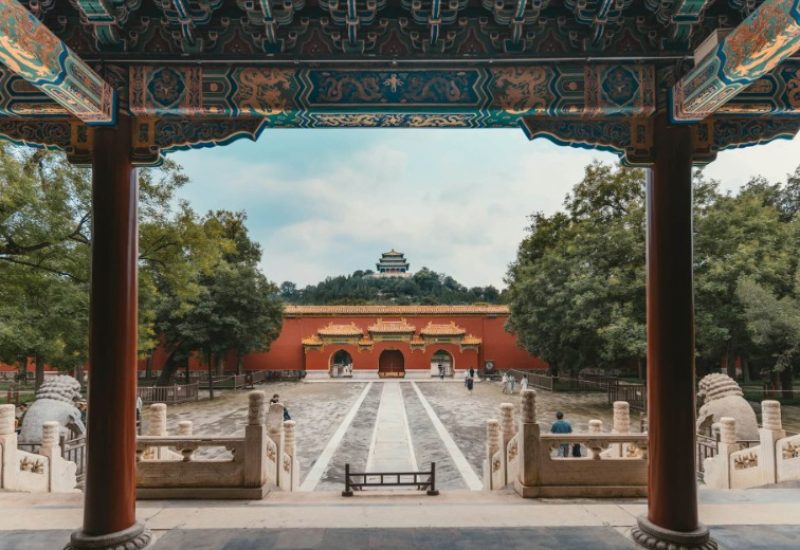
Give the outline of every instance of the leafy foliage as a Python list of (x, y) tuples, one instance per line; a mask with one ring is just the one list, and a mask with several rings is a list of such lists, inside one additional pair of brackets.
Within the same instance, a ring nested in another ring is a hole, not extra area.
[(424, 267), (409, 277), (375, 277), (372, 271), (357, 271), (348, 276), (330, 277), (316, 285), (309, 285), (302, 289), (298, 289), (296, 284), (288, 281), (281, 284), (280, 289), (281, 298), (290, 303), (303, 304), (425, 304), (449, 304), (500, 303), (502, 298), (500, 292), (493, 286), (466, 288), (451, 277)]
[[(643, 172), (595, 163), (586, 168), (585, 177), (564, 201), (564, 211), (548, 216), (536, 212), (507, 277), (511, 314), (509, 325), (525, 348), (549, 362), (554, 369), (579, 370), (586, 367), (623, 368), (645, 361), (645, 249)], [(800, 168), (783, 183), (773, 183), (755, 177), (735, 195), (721, 193), (717, 182), (706, 180), (700, 172), (694, 174), (694, 258), (697, 358), (702, 370), (711, 370), (739, 358), (766, 373), (779, 373), (785, 389), (791, 383), (792, 373), (798, 371), (799, 353), (798, 248), (800, 241)]]
[[(162, 336), (178, 335), (164, 342), (187, 357), (187, 345), (219, 354), (229, 350), (240, 353), (266, 348), (280, 330), (282, 312), (276, 297), (277, 290), (255, 267), (261, 256), (260, 248), (248, 238), (244, 214), (218, 210), (199, 217), (186, 202), (176, 200), (175, 194), (188, 180), (178, 165), (167, 160), (160, 169), (139, 170), (139, 349), (144, 355), (162, 342)], [(45, 362), (60, 368), (80, 367), (88, 360), (88, 292), (91, 234), (91, 173), (87, 170), (69, 165), (61, 154), (39, 150), (31, 152), (0, 144), (0, 360), (12, 363), (34, 356), (37, 361), (37, 380)], [(207, 322), (204, 340), (197, 332), (182, 333), (188, 319)]]

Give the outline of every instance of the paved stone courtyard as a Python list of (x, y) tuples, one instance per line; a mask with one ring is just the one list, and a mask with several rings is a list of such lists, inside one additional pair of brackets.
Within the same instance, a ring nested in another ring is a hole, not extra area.
[[(437, 463), (437, 484), (441, 490), (479, 489), (485, 441), (485, 423), (488, 418), (499, 418), (499, 405), (503, 402), (518, 404), (519, 396), (503, 394), (500, 383), (479, 382), (470, 394), (460, 381), (448, 380), (277, 383), (258, 386), (269, 396), (278, 393), (295, 421), (303, 490), (331, 491), (343, 489), (344, 467), (349, 462), (352, 471), (364, 471), (370, 461), (369, 471), (391, 471), (418, 468), (428, 470), (431, 460)], [(180, 420), (193, 420), (196, 435), (242, 435), (246, 421), (247, 391), (225, 392), (212, 402), (207, 400), (170, 407), (168, 411), (169, 430), (174, 433)], [(540, 391), (537, 397), (537, 412), (542, 423), (549, 424), (558, 409), (564, 411), (576, 430), (586, 431), (589, 419), (599, 418), (610, 427), (612, 411), (604, 393), (555, 393)]]
[[(646, 508), (644, 499), (559, 500), (547, 499), (522, 499), (507, 491), (496, 492), (447, 491), (436, 497), (373, 493), (344, 498), (333, 492), (295, 493), (272, 492), (262, 501), (138, 501), (137, 518), (147, 524), (154, 536), (153, 550), (192, 548), (201, 550), (308, 549), (412, 549), (507, 550), (519, 548), (592, 550), (635, 549), (628, 532)], [(719, 491), (701, 489), (699, 496), (699, 519), (708, 525), (723, 550), (795, 550), (800, 536), (800, 489), (762, 489)], [(24, 494), (0, 493), (0, 550), (47, 550), (62, 548), (72, 530), (82, 522), (82, 494)]]

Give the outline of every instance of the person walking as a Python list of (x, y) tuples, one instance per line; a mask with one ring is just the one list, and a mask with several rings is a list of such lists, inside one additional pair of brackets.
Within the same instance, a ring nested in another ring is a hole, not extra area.
[(509, 379), (508, 375), (509, 374), (504, 372), (501, 381), (503, 388), (502, 393), (505, 393), (504, 394), (508, 393), (508, 379)]
[(509, 394), (513, 394), (515, 389), (516, 383), (516, 379), (514, 375), (510, 373), (509, 374)]
[(444, 367), (442, 363), (439, 363), (438, 366), (438, 371), (440, 380), (443, 381), (445, 372), (444, 369)]
[(524, 374), (522, 378), (520, 384), (521, 388), (521, 392), (528, 389), (528, 375)]
[(474, 386), (474, 378), (471, 376), (470, 375), (467, 379), (467, 388), (469, 393), (471, 394)]
[(469, 385), (470, 374), (468, 370), (464, 372), (464, 383), (465, 387), (468, 387)]
[[(567, 434), (572, 433), (572, 427), (570, 423), (564, 419), (564, 415), (560, 410), (556, 414), (557, 419), (551, 426), (550, 433), (559, 434)], [(560, 455), (563, 457), (569, 457), (569, 444), (560, 444)]]

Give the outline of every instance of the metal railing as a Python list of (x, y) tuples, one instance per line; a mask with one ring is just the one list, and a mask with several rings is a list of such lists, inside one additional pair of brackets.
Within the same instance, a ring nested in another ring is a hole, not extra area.
[(362, 490), (366, 487), (404, 486), (415, 487), (419, 490), (425, 490), (427, 495), (434, 496), (440, 494), (436, 487), (436, 463), (432, 461), (430, 471), (410, 472), (371, 472), (355, 473), (351, 472), (349, 462), (345, 466), (345, 489), (341, 495), (347, 497), (353, 496), (353, 490)]
[(616, 401), (624, 401), (628, 402), (631, 409), (643, 412), (647, 410), (647, 393), (645, 384), (622, 384), (618, 383), (613, 385), (609, 385), (607, 391), (608, 403), (612, 403)]
[(142, 400), (144, 404), (158, 403), (175, 404), (199, 400), (199, 384), (196, 382), (190, 384), (167, 386), (150, 386), (137, 388), (137, 394)]

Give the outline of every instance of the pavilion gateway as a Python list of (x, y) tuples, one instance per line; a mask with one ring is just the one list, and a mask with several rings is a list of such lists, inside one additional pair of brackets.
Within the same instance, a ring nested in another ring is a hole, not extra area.
[[(15, 143), (62, 149), (71, 161), (93, 166), (92, 222), (93, 226), (90, 322), (88, 463), (82, 528), (71, 536), (69, 548), (142, 548), (150, 542), (149, 532), (136, 519), (136, 443), (135, 420), (137, 341), (137, 183), (134, 166), (155, 164), (169, 151), (213, 146), (283, 128), (366, 127), (521, 128), (529, 138), (545, 137), (559, 144), (617, 152), (629, 163), (650, 167), (647, 189), (647, 252), (648, 508), (633, 530), (633, 538), (644, 548), (716, 549), (717, 545), (699, 520), (695, 471), (695, 361), (692, 266), (692, 166), (712, 162), (718, 151), (792, 137), (800, 130), (800, 0), (697, 0), (693, 1), (569, 0), (562, 2), (510, 0), (416, 0), (286, 1), (204, 0), (0, 0), (0, 136)], [(484, 161), (493, 163), (490, 132)]]

